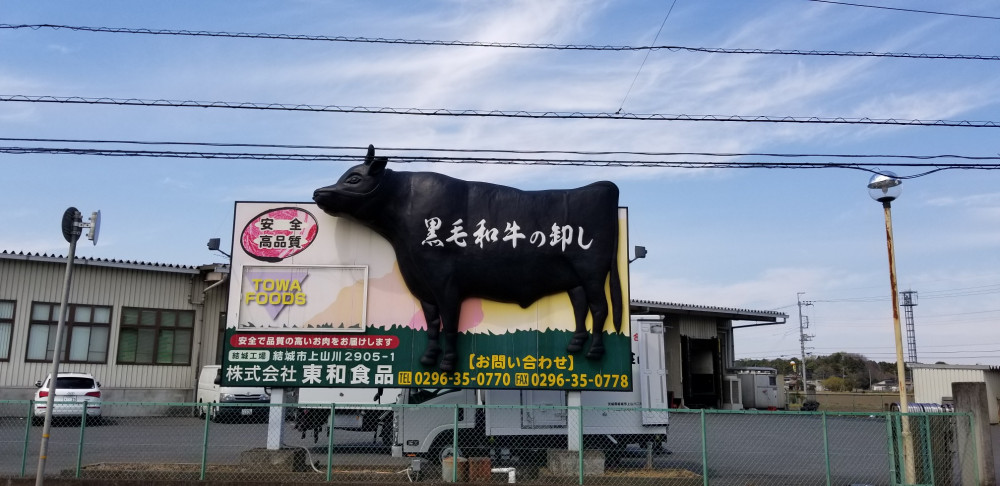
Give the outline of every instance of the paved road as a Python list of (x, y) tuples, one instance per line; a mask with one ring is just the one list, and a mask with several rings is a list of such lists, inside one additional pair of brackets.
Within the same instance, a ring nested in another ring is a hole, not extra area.
[[(80, 455), (81, 431), (78, 421), (54, 425), (51, 430), (46, 471), (75, 468), (78, 458), (81, 464), (109, 463), (177, 463), (200, 464), (204, 453), (209, 464), (238, 464), (241, 452), (266, 446), (267, 423), (209, 423), (206, 431), (206, 421), (191, 417), (129, 417), (124, 418), (106, 418), (99, 424), (88, 425), (83, 430), (83, 451)], [(0, 477), (18, 476), (23, 466), (32, 476), (37, 467), (42, 427), (26, 427), (23, 418), (0, 417)], [(379, 462), (389, 455), (389, 449), (376, 442), (373, 433), (334, 430), (335, 456), (349, 458), (354, 462)], [(290, 422), (284, 425), (284, 444), (291, 447), (306, 447), (316, 460), (325, 465), (328, 439), (325, 433), (314, 443), (311, 433), (304, 440)], [(25, 433), (29, 434), (28, 447), (24, 445)], [(208, 447), (203, 447), (207, 433)]]
[[(882, 416), (827, 416), (825, 436), (823, 417), (816, 415), (782, 414), (705, 414), (705, 434), (702, 434), (702, 415), (695, 413), (673, 413), (667, 445), (670, 454), (659, 453), (651, 457), (654, 468), (687, 469), (700, 475), (704, 470), (701, 459), (707, 459), (707, 470), (713, 485), (736, 484), (825, 484), (827, 456), (834, 484), (889, 484), (889, 458), (886, 452), (886, 425)], [(241, 452), (266, 445), (267, 423), (208, 423), (193, 417), (124, 417), (106, 419), (103, 424), (84, 427), (83, 451), (79, 458), (81, 464), (112, 463), (175, 463), (200, 464), (204, 453), (209, 464), (238, 464)], [(23, 467), (30, 476), (36, 471), (41, 427), (26, 427), (23, 419), (0, 417), (0, 477), (17, 477)], [(374, 433), (335, 430), (332, 464), (403, 469), (410, 459), (390, 458), (389, 449), (376, 440)], [(76, 468), (82, 431), (78, 423), (53, 428), (46, 468), (47, 472)], [(285, 423), (285, 445), (307, 448), (311, 460), (325, 467), (329, 451), (325, 433), (315, 443), (310, 433), (304, 440), (290, 423)], [(647, 462), (646, 451), (632, 447), (619, 464), (624, 467), (643, 468)], [(26, 432), (29, 436), (28, 447), (23, 446)], [(703, 455), (702, 439), (709, 445)], [(995, 436), (1000, 436), (1000, 428), (994, 427)], [(1000, 448), (994, 448), (1000, 462)], [(209, 447), (203, 448), (207, 434)]]

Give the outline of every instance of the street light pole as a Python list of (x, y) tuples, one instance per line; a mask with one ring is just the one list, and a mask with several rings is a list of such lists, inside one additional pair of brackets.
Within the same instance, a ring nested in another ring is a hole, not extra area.
[[(46, 464), (52, 421), (52, 416), (58, 383), (57, 380), (61, 357), (64, 351), (65, 331), (65, 325), (69, 309), (68, 303), (72, 279), (77, 243), (82, 233), (81, 228), (90, 228), (86, 237), (96, 245), (98, 238), (100, 226), (100, 211), (92, 213), (91, 219), (85, 223), (82, 219), (82, 214), (74, 207), (69, 207), (64, 213), (62, 221), (62, 228), (63, 236), (70, 245), (64, 277), (63, 292), (57, 324), (51, 370), (48, 379), (48, 394), (46, 398), (46, 410), (44, 420), (35, 480), (35, 485), (40, 486), (44, 485), (44, 473)], [(81, 420), (87, 420), (85, 414)]]
[(911, 485), (915, 479), (915, 473), (911, 432), (907, 415), (909, 411), (905, 380), (905, 364), (904, 359), (902, 333), (900, 321), (893, 236), (891, 214), (891, 202), (901, 194), (901, 187), (902, 181), (893, 173), (887, 171), (881, 174), (874, 175), (870, 180), (868, 186), (871, 197), (882, 203), (884, 210), (889, 267), (894, 331), (897, 367), (897, 380), (899, 392), (899, 403), (902, 416), (902, 437), (904, 449), (904, 455), (903, 459), (905, 471), (904, 482)]

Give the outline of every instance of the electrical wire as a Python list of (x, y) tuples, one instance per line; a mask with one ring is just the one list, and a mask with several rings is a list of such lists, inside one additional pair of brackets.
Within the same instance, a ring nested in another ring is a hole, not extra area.
[[(721, 161), (676, 161), (573, 159), (525, 158), (417, 156), (392, 157), (395, 163), (438, 163), (504, 165), (538, 165), (561, 166), (680, 168), (695, 169), (823, 169), (834, 168), (858, 170), (879, 175), (882, 167), (922, 167), (931, 169), (920, 173), (906, 176), (896, 176), (900, 179), (911, 179), (946, 170), (1000, 170), (1000, 164), (938, 164), (881, 162), (877, 168), (866, 165), (823, 162)], [(201, 159), (286, 161), (361, 161), (365, 156), (358, 154), (313, 154), (185, 151), (63, 148), (53, 147), (8, 147), (0, 147), (0, 153), (16, 155), (38, 154), (61, 155), (80, 155), (114, 157), (135, 157)], [(815, 302), (868, 302), (867, 298), (819, 301)]]
[[(1000, 155), (984, 156), (975, 156), (955, 154), (934, 154), (922, 155), (916, 154), (796, 153), (754, 152), (659, 151), (622, 151), (507, 149), (485, 148), (479, 149), (415, 147), (377, 147), (380, 152), (447, 152), (472, 153), (541, 154), (588, 155), (661, 156), (706, 156), (723, 158), (732, 157), (817, 158), (842, 158), (857, 159), (861, 158), (930, 160), (939, 159), (984, 160), (1000, 160)], [(240, 142), (208, 142), (102, 139), (31, 138), (9, 137), (0, 137), (0, 141), (9, 142), (97, 144), (189, 146), (300, 149), (345, 150), (365, 152), (368, 146), (324, 145), (244, 143)], [(787, 307), (795, 307), (794, 303)]]
[[(624, 105), (628, 98), (639, 76), (649, 57), (651, 51), (647, 50), (639, 67), (631, 83), (624, 96), (616, 113), (620, 113), (624, 109)], [(654, 37), (653, 42), (655, 44), (659, 37), (659, 36), (669, 17), (672, 12), (677, 0), (673, 0), (661, 24)]]
[(933, 11), (922, 10), (882, 6), (862, 4), (853, 3), (830, 0), (808, 0), (814, 2), (848, 6), (887, 10), (911, 13), (917, 13), (960, 17), (993, 20), (1000, 20), (1000, 17), (953, 13)]
[(682, 114), (584, 112), (535, 111), (517, 110), (510, 111), (492, 110), (436, 108), (402, 108), (247, 102), (178, 100), (96, 97), (69, 97), (42, 95), (0, 95), (0, 102), (44, 103), (187, 108), (211, 108), (274, 111), (380, 114), (459, 117), (541, 119), (580, 119), (662, 121), (776, 123), (862, 125), (916, 126), (942, 127), (1000, 128), (1000, 121), (934, 120), (856, 117), (780, 116), (758, 115), (714, 115)]
[(155, 29), (139, 28), (74, 26), (55, 24), (0, 24), (0, 29), (29, 29), (33, 30), (48, 29), (103, 33), (252, 39), (311, 41), (432, 46), (495, 48), (577, 51), (622, 51), (665, 50), (673, 52), (689, 52), (717, 54), (764, 55), (839, 57), (860, 57), (992, 61), (1000, 61), (1000, 56), (961, 54), (842, 51), (820, 50), (794, 50), (776, 49), (695, 47), (666, 45), (652, 46), (554, 44), (432, 40), (285, 34)]

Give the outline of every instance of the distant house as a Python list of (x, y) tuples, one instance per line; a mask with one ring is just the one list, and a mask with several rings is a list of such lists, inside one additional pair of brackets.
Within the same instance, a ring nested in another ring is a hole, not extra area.
[(871, 391), (886, 392), (898, 392), (899, 390), (898, 381), (895, 379), (887, 379), (874, 384), (871, 387)]

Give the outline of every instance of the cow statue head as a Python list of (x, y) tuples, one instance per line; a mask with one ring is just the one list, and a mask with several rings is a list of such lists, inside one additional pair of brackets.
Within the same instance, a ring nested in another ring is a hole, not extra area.
[(346, 171), (335, 184), (314, 190), (314, 200), (323, 211), (334, 216), (349, 216), (366, 223), (372, 215), (371, 211), (380, 211), (385, 208), (378, 206), (376, 201), (383, 177), (387, 173), (391, 172), (386, 166), (388, 161), (387, 157), (375, 157), (375, 149), (373, 145), (369, 145), (367, 154), (364, 163), (355, 166)]

